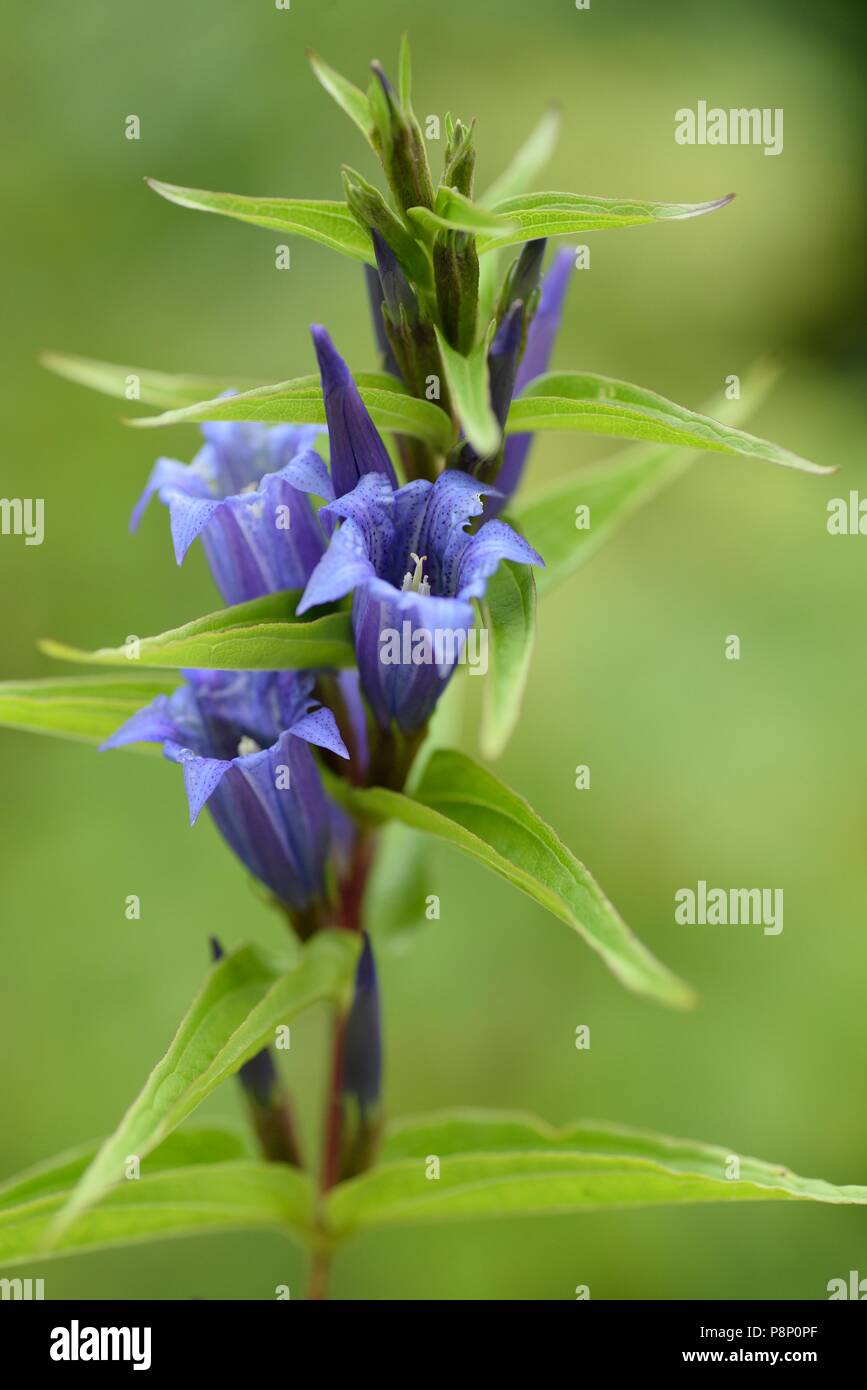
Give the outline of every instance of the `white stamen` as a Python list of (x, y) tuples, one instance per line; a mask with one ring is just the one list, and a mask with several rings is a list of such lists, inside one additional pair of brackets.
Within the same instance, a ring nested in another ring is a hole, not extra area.
[(262, 751), (260, 746), (255, 740), (245, 734), (239, 741), (238, 746), (238, 757), (245, 757)]
[(423, 596), (429, 596), (431, 591), (429, 577), (423, 574), (423, 566), (427, 556), (418, 556), (412, 551), (410, 557), (415, 563), (414, 572), (407, 572), (404, 577), (402, 585), (402, 592), (418, 592)]

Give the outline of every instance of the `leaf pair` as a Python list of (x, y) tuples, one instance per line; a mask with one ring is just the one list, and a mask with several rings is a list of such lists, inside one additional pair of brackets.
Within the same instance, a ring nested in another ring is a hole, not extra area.
[[(867, 1205), (867, 1187), (835, 1185), (795, 1175), (783, 1167), (736, 1155), (729, 1149), (613, 1126), (585, 1122), (558, 1130), (524, 1114), (455, 1111), (406, 1121), (391, 1128), (375, 1167), (330, 1191), (317, 1222), (312, 1187), (307, 1176), (283, 1164), (266, 1164), (245, 1158), (236, 1135), (213, 1127), (174, 1134), (152, 1153), (142, 1178), (118, 1184), (93, 1206), (80, 1210), (58, 1235), (57, 1216), (68, 1207), (76, 1179), (94, 1151), (80, 1151), (39, 1167), (0, 1188), (0, 1265), (17, 1264), (129, 1243), (237, 1229), (275, 1229), (311, 1245), (339, 1245), (365, 1230), (446, 1222), (716, 1202), (807, 1201), (837, 1205)], [(49, 1250), (44, 1244), (54, 1222), (55, 1239)]]

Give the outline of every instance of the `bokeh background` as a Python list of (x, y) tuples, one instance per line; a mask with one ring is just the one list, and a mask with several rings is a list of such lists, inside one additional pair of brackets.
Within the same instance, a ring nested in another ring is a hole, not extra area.
[[(697, 222), (590, 235), (592, 270), (576, 276), (555, 362), (635, 380), (695, 407), (767, 353), (786, 370), (752, 427), (841, 471), (829, 480), (709, 455), (625, 528), (545, 606), (522, 724), (500, 768), (588, 863), (641, 936), (702, 993), (694, 1015), (674, 1016), (625, 994), (572, 933), (479, 868), (431, 845), (428, 890), (442, 895), (442, 917), (381, 949), (391, 1115), (460, 1104), (525, 1108), (556, 1122), (592, 1116), (710, 1140), (839, 1182), (867, 1181), (865, 836), (867, 831), (864, 614), (866, 538), (827, 536), (826, 500), (865, 485), (863, 7), (775, 0), (620, 0), (578, 13), (570, 0), (294, 1), (286, 13), (267, 0), (118, 0), (62, 6), (34, 0), (7, 11), (0, 83), (7, 104), (7, 219), (4, 234), (4, 495), (46, 498), (46, 541), (40, 549), (2, 538), (3, 678), (52, 672), (33, 644), (44, 634), (91, 646), (164, 629), (217, 607), (200, 554), (177, 571), (159, 508), (131, 540), (126, 519), (156, 453), (191, 458), (194, 432), (137, 433), (120, 424), (121, 405), (49, 376), (36, 363), (44, 347), (155, 367), (276, 380), (314, 370), (306, 325), (323, 320), (356, 367), (374, 364), (363, 283), (355, 264), (296, 240), (289, 273), (275, 271), (274, 234), (179, 210), (150, 195), (141, 176), (249, 193), (338, 197), (341, 160), (375, 173), (361, 138), (316, 84), (303, 59), (309, 45), (360, 82), (369, 56), (393, 65), (404, 26), (414, 40), (416, 110), (478, 118), (481, 181), (492, 179), (552, 98), (563, 104), (563, 139), (542, 186), (676, 201), (738, 192), (734, 206)], [(190, 832), (177, 770), (150, 760), (0, 730), (3, 775), (0, 1176), (111, 1129), (163, 1049), (205, 969), (207, 934), (279, 944), (282, 929), (205, 822)], [(621, 1213), (365, 1235), (338, 1260), (335, 1298), (571, 1298), (580, 1282), (597, 1298), (824, 1298), (828, 1279), (867, 1268), (867, 1214), (858, 1210), (784, 1205)], [(278, 1282), (302, 1292), (302, 1256), (278, 1237), (234, 1235), (64, 1260), (43, 1269), (49, 1297), (270, 1298)], [(785, 888), (785, 932), (673, 925), (673, 892), (697, 881)], [(785, 108), (785, 152), (675, 145), (674, 110), (703, 98), (711, 105)], [(325, 1020), (312, 1016), (294, 1029), (289, 1067), (309, 1134), (316, 1134)], [(611, 452), (604, 442), (560, 436), (538, 442), (528, 486)], [(224, 1088), (205, 1113), (239, 1114), (234, 1088)], [(741, 635), (741, 662), (723, 660), (726, 634)], [(575, 764), (591, 764), (591, 790), (574, 790)], [(141, 921), (125, 921), (126, 894), (141, 895)], [(591, 1051), (574, 1050), (577, 1024), (591, 1025)], [(141, 141), (123, 138), (127, 114), (141, 117)]]

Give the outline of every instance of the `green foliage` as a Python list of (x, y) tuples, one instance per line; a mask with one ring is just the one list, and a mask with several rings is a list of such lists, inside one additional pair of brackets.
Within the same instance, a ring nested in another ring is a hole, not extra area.
[(490, 234), (479, 239), (478, 250), (480, 255), (493, 250), (535, 239), (583, 233), (589, 231), (622, 228), (655, 222), (684, 220), (716, 211), (727, 204), (733, 196), (697, 204), (682, 204), (598, 197), (562, 192), (539, 192), (508, 198), (494, 204), (490, 209), (513, 224), (514, 231)]
[[(178, 683), (176, 679), (101, 676), (91, 677), (54, 678), (32, 681), (13, 681), (0, 684), (0, 724), (8, 727), (93, 743), (101, 743), (130, 717), (160, 694), (168, 694)], [(136, 745), (141, 750), (152, 751), (153, 745)]]
[(507, 433), (547, 430), (573, 431), (696, 448), (762, 460), (814, 474), (828, 474), (835, 469), (814, 464), (781, 447), (682, 407), (649, 390), (593, 373), (561, 372), (545, 374), (532, 381), (511, 408), (506, 427)]
[(245, 946), (223, 957), (212, 968), (165, 1054), (115, 1131), (100, 1148), (51, 1224), (51, 1243), (68, 1231), (75, 1218), (123, 1178), (130, 1154), (141, 1160), (166, 1138), (219, 1085), (273, 1039), (276, 1029), (316, 1002), (344, 1000), (350, 984), (359, 943), (358, 937), (346, 932), (319, 932), (301, 952), (292, 969), (253, 946)]
[(523, 798), (465, 755), (453, 750), (439, 750), (432, 755), (411, 795), (380, 788), (356, 789), (329, 777), (329, 790), (354, 814), (375, 823), (393, 820), (446, 841), (504, 878), (577, 932), (598, 953), (618, 980), (631, 990), (672, 1007), (689, 1007), (694, 1001), (691, 990), (661, 965), (630, 931), (588, 871)]
[(227, 670), (278, 670), (311, 667), (346, 667), (355, 664), (349, 613), (338, 611), (309, 619), (293, 619), (298, 592), (282, 591), (224, 609), (153, 637), (141, 638), (136, 645), (85, 651), (46, 638), (39, 646), (46, 654), (65, 661), (128, 667), (133, 661), (142, 666)]
[(536, 632), (536, 583), (533, 567), (504, 560), (489, 581), (484, 599), (480, 605), (482, 626), (488, 631), (489, 651), (489, 669), (483, 685), (483, 714), (480, 740), (482, 753), (486, 758), (495, 759), (504, 751), (519, 721), (522, 700), (529, 673)]
[(373, 264), (374, 259), (370, 238), (353, 216), (347, 204), (339, 201), (272, 198), (259, 198), (177, 186), (154, 179), (148, 179), (149, 186), (163, 198), (182, 207), (213, 213), (289, 235), (299, 235), (364, 263)]

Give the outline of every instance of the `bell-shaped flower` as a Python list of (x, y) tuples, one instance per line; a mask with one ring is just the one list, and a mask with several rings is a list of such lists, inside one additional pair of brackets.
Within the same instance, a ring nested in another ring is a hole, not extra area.
[(267, 426), (249, 422), (212, 422), (201, 427), (206, 442), (189, 466), (168, 458), (158, 459), (129, 524), (135, 530), (149, 501), (155, 493), (168, 508), (176, 561), (180, 564), (194, 540), (200, 536), (213, 577), (225, 602), (231, 605), (284, 589), (302, 589), (328, 542), (307, 496), (290, 482), (294, 462), (325, 466), (312, 447), (320, 430), (318, 426)]
[(206, 804), (224, 839), (247, 868), (292, 914), (301, 933), (316, 924), (316, 911), (327, 899), (329, 888), (326, 871), (330, 860), (339, 863), (349, 851), (347, 819), (326, 797), (310, 744), (344, 758), (349, 757), (332, 712), (311, 700), (314, 676), (292, 672), (234, 672), (188, 671), (185, 683), (170, 695), (162, 695), (129, 719), (102, 747), (113, 748), (141, 741), (161, 743), (165, 758), (182, 765), (191, 825)]
[(475, 620), (471, 600), (483, 597), (487, 581), (502, 559), (540, 565), (543, 560), (509, 525), (497, 520), (485, 523), (472, 535), (466, 529), (470, 519), (483, 513), (482, 495), (493, 491), (463, 472), (448, 469), (433, 483), (420, 479), (395, 490), (383, 472), (366, 474), (352, 491), (328, 503), (323, 512), (342, 521), (307, 585), (297, 610), (300, 614), (317, 605), (332, 602), (352, 592), (355, 649), (362, 688), (379, 726), (387, 729), (393, 721), (404, 735), (414, 733), (424, 727), (458, 663), (466, 660), (469, 636)]

